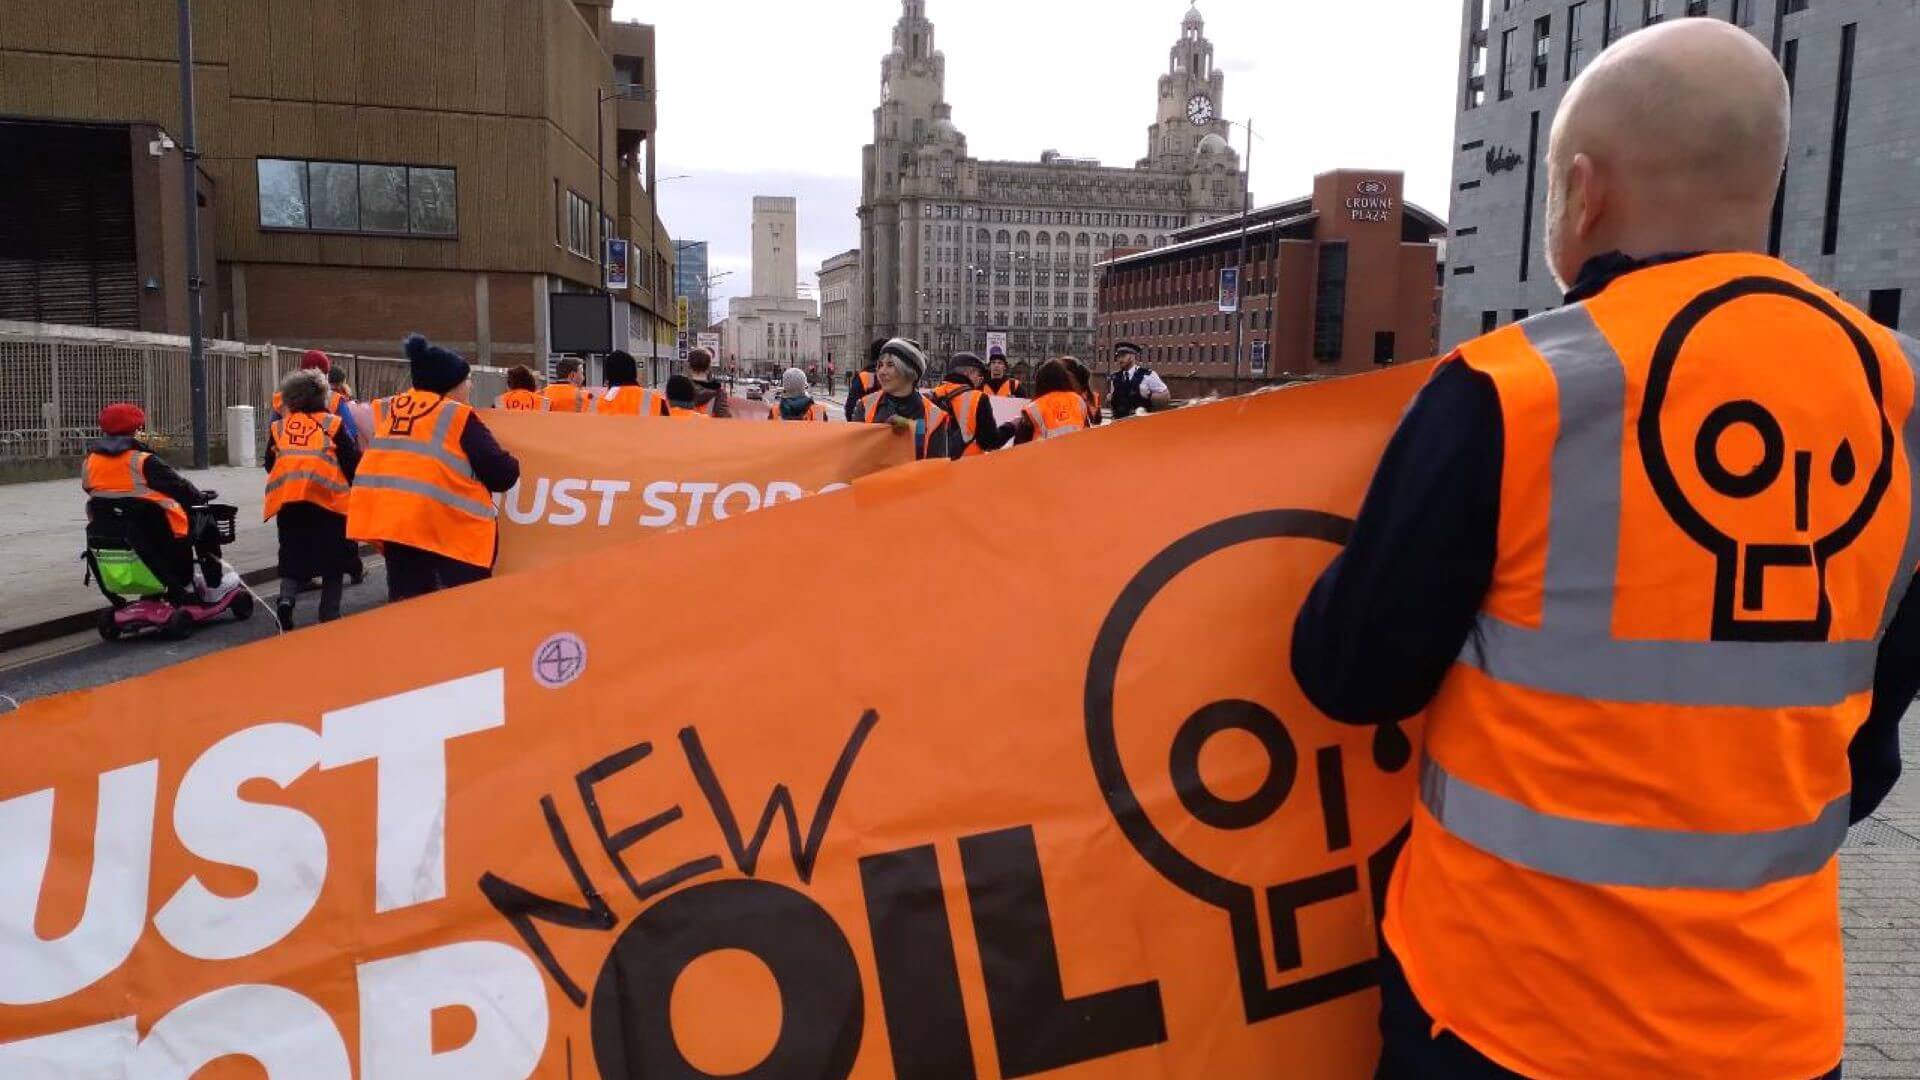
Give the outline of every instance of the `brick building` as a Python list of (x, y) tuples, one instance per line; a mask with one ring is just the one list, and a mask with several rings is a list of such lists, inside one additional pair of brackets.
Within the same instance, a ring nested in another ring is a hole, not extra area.
[[(1445, 223), (1427, 211), (1404, 202), (1400, 173), (1366, 170), (1341, 170), (1318, 175), (1312, 195), (1256, 210), (1247, 220), (1247, 272), (1240, 287), (1244, 342), (1238, 378), (1244, 384), (1358, 373), (1382, 364), (1431, 356), (1437, 347), (1440, 262)], [(1121, 253), (1103, 263), (1096, 322), (1100, 362), (1110, 362), (1113, 342), (1130, 339), (1146, 348), (1146, 361), (1186, 396), (1229, 387), (1234, 380), (1235, 316), (1219, 312), (1221, 269), (1240, 265), (1241, 220), (1231, 218), (1172, 232), (1165, 247)], [(1265, 345), (1264, 371), (1255, 360), (1257, 341)]]
[[(645, 356), (649, 334), (670, 354), (674, 332), (673, 241), (650, 206), (656, 148), (653, 27), (612, 21), (612, 0), (447, 0), (431, 5), (323, 0), (201, 0), (193, 5), (205, 320), (209, 335), (354, 352), (391, 353), (408, 330), (421, 330), (487, 364), (542, 359), (554, 349), (551, 295), (602, 292), (595, 205), (603, 205), (609, 235), (633, 241), (632, 287), (613, 296), (611, 341)], [(0, 256), (0, 318), (184, 333), (186, 316), (179, 72), (173, 0), (117, 0), (110, 18), (100, 5), (0, 0), (0, 233), (11, 238)]]

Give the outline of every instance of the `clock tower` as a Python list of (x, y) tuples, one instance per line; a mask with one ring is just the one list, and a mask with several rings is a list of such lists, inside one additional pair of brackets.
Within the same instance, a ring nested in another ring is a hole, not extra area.
[[(1231, 130), (1222, 113), (1224, 74), (1214, 67), (1214, 48), (1204, 35), (1204, 21), (1197, 7), (1192, 7), (1183, 19), (1180, 37), (1170, 50), (1169, 70), (1159, 78), (1157, 120), (1149, 129), (1149, 152), (1138, 165), (1156, 170), (1185, 172), (1192, 168), (1200, 141), (1212, 133), (1231, 145)], [(1232, 155), (1233, 166), (1237, 169), (1237, 155)]]

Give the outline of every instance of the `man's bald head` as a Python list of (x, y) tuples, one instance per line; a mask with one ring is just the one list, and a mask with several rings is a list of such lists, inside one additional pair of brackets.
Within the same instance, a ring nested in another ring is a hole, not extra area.
[(1548, 254), (1557, 278), (1569, 284), (1586, 258), (1614, 249), (1638, 256), (1688, 250), (1748, 250), (1760, 247), (1786, 154), (1789, 102), (1785, 78), (1771, 55), (1749, 34), (1718, 20), (1693, 17), (1640, 30), (1603, 52), (1577, 79), (1559, 108), (1549, 146)]

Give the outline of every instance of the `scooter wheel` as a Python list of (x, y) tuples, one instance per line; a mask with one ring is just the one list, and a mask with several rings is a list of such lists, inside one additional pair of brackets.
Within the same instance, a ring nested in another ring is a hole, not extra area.
[(250, 593), (243, 592), (235, 598), (229, 609), (235, 621), (243, 622), (249, 620), (255, 612), (255, 601)]
[(102, 640), (110, 642), (118, 640), (122, 635), (122, 631), (117, 621), (113, 609), (100, 613), (97, 623), (97, 630)]
[(162, 633), (168, 640), (179, 641), (185, 640), (191, 636), (194, 628), (194, 619), (184, 610), (176, 610), (168, 619), (162, 629)]

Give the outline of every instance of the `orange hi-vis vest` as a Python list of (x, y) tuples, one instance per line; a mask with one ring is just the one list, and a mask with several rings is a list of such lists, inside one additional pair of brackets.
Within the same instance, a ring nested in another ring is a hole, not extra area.
[(541, 393), (547, 403), (547, 411), (580, 413), (596, 411), (593, 395), (584, 388), (565, 381), (548, 384)]
[(528, 411), (535, 412), (548, 411), (549, 404), (547, 399), (534, 391), (522, 390), (509, 390), (496, 401), (495, 408), (508, 411)]
[(461, 446), (462, 434), (475, 413), (471, 407), (431, 393), (415, 390), (373, 402), (374, 432), (352, 484), (347, 532), (350, 539), (394, 542), (433, 552), (474, 566), (491, 566), (495, 551), (497, 516), (489, 491), (477, 480)]
[[(812, 401), (809, 406), (807, 414), (803, 417), (795, 418), (795, 422), (807, 422), (811, 421), (826, 422), (829, 418), (826, 408), (816, 401)], [(777, 400), (772, 407), (769, 419), (775, 421), (786, 420)]]
[(1800, 1080), (1829, 1072), (1842, 1057), (1844, 988), (1836, 858), (1849, 825), (1849, 745), (1870, 708), (1878, 646), (1920, 560), (1916, 514), (1920, 428), (1914, 393), (1920, 346), (1881, 327), (1782, 262), (1754, 254), (1715, 254), (1639, 269), (1590, 298), (1467, 342), (1451, 359), (1489, 377), (1497, 391), (1505, 435), (1495, 570), (1474, 634), (1430, 703), (1415, 822), (1391, 881), (1384, 933), (1433, 1020), (1506, 1068), (1534, 1077), (1729, 1077)]
[(862, 398), (879, 390), (879, 381), (876, 371), (862, 369), (854, 373), (852, 377), (853, 397)]
[(697, 419), (704, 420), (712, 418), (709, 414), (696, 407), (692, 408), (686, 408), (669, 405), (669, 418), (679, 420)]
[(618, 415), (652, 417), (664, 417), (669, 415), (669, 406), (664, 394), (657, 390), (630, 385), (609, 388), (594, 404), (594, 411), (604, 415)]
[[(929, 441), (951, 418), (945, 409), (924, 392), (919, 392), (925, 404), (922, 416), (914, 421), (913, 434), (916, 461), (924, 459)], [(877, 409), (887, 396), (883, 391), (877, 391), (862, 398), (858, 407), (861, 420), (868, 423), (890, 423), (892, 418), (876, 419)]]
[(964, 384), (950, 383), (936, 388), (933, 397), (935, 403), (943, 406), (950, 414), (966, 444), (962, 457), (983, 455), (986, 451), (976, 442), (979, 404), (987, 396), (986, 392)]
[(186, 511), (177, 500), (148, 488), (144, 474), (146, 465), (152, 454), (143, 451), (131, 450), (117, 454), (89, 453), (83, 464), (82, 486), (85, 493), (91, 498), (140, 499), (154, 503), (163, 509), (172, 535), (177, 539), (185, 538), (189, 531), (189, 520)]
[(984, 391), (992, 396), (1003, 397), (1020, 397), (1020, 381), (1008, 375), (997, 388), (990, 381), (984, 386)]
[(1032, 425), (1037, 439), (1048, 439), (1085, 430), (1091, 426), (1088, 402), (1078, 392), (1056, 391), (1041, 396), (1023, 407), (1023, 414)]
[(340, 417), (330, 414), (293, 413), (270, 424), (269, 436), (276, 457), (266, 485), (263, 520), (272, 520), (288, 502), (308, 502), (343, 516), (348, 512), (350, 487), (337, 456), (335, 440), (343, 425)]

